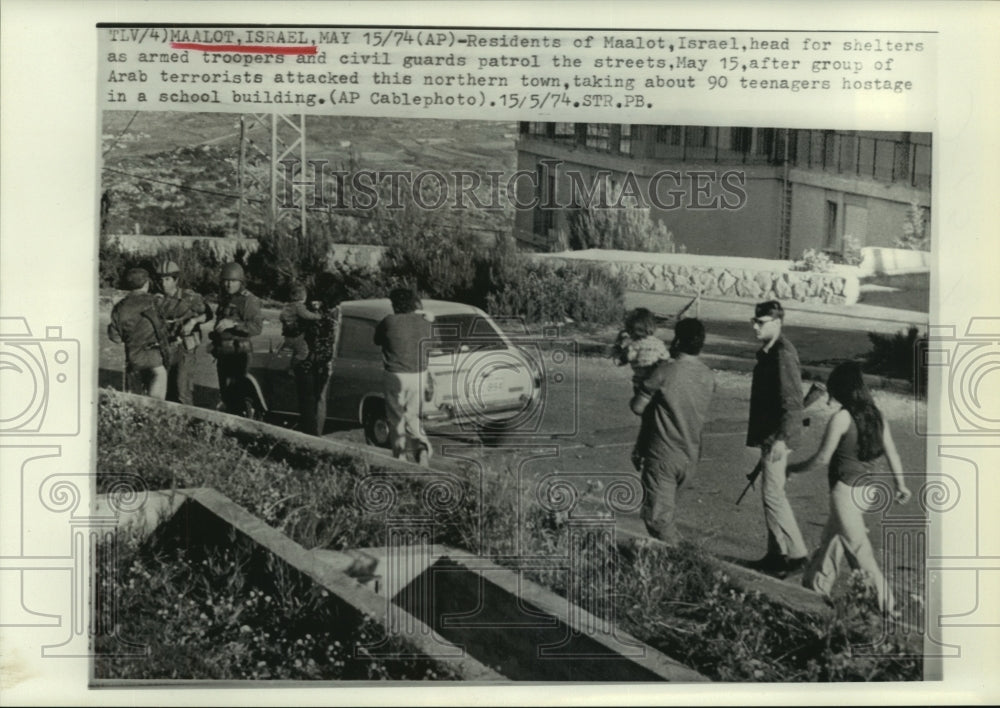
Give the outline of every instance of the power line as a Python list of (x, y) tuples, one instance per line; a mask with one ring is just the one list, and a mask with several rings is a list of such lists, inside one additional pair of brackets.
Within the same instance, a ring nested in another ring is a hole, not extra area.
[(124, 128), (118, 136), (102, 154), (102, 158), (112, 151), (117, 146), (122, 138), (129, 129), (136, 116), (138, 115), (139, 111), (135, 111)]

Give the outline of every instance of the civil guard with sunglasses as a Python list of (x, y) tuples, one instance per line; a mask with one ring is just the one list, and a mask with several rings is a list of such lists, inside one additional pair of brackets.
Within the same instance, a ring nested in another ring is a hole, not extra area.
[(763, 345), (758, 352), (752, 380), (748, 430), (746, 446), (760, 448), (762, 468), (762, 492), (765, 521), (768, 533), (766, 556), (750, 564), (753, 568), (778, 577), (783, 577), (804, 567), (808, 557), (808, 551), (785, 492), (786, 470), (790, 451), (798, 447), (803, 423), (803, 397), (800, 364), (796, 349), (782, 333), (784, 311), (779, 301), (766, 301), (757, 305), (751, 322), (757, 339)]

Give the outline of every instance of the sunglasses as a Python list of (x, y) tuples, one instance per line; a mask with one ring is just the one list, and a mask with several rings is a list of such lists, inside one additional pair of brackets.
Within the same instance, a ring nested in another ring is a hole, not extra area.
[(749, 319), (752, 325), (762, 326), (769, 322), (773, 321), (776, 318), (770, 317), (764, 317), (762, 318), (754, 317)]

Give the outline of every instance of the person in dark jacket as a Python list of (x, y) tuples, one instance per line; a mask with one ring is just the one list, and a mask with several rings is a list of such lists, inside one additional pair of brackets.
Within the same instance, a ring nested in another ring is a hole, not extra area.
[(124, 275), (124, 287), (130, 292), (113, 307), (107, 331), (109, 338), (114, 342), (124, 344), (126, 360), (126, 390), (140, 392), (161, 400), (165, 399), (167, 388), (167, 373), (166, 368), (167, 348), (166, 329), (158, 309), (155, 297), (149, 293), (149, 274), (144, 268), (132, 268)]
[(803, 418), (803, 396), (799, 358), (795, 347), (782, 333), (784, 311), (779, 301), (767, 301), (758, 304), (751, 322), (757, 339), (763, 346), (758, 352), (752, 380), (748, 431), (745, 445), (760, 448), (762, 467), (762, 494), (767, 537), (767, 551), (765, 556), (750, 565), (756, 569), (780, 577), (801, 569), (806, 565), (808, 551), (785, 492), (786, 470), (789, 453), (799, 445)]
[(260, 334), (264, 326), (259, 299), (246, 288), (243, 268), (237, 263), (226, 263), (221, 270), (221, 293), (214, 328), (211, 336), (218, 377), (220, 396), (226, 411), (239, 415), (245, 415), (253, 413), (248, 409), (246, 377), (252, 352), (251, 338)]

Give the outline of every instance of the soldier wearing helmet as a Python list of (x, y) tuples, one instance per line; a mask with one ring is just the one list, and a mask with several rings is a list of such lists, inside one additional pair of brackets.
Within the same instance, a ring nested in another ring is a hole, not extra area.
[(113, 307), (107, 333), (112, 342), (124, 344), (126, 360), (126, 390), (143, 393), (161, 400), (165, 398), (167, 386), (167, 374), (165, 366), (167, 351), (166, 328), (160, 316), (156, 300), (149, 292), (149, 274), (144, 268), (132, 268), (126, 272), (122, 283), (129, 293)]
[(214, 327), (211, 337), (213, 345), (212, 350), (216, 360), (220, 394), (225, 409), (231, 413), (242, 414), (246, 413), (244, 402), (246, 387), (246, 378), (252, 350), (251, 338), (261, 333), (263, 325), (260, 302), (245, 286), (245, 275), (241, 264), (233, 262), (224, 264), (221, 270), (221, 294)]
[(212, 318), (212, 313), (202, 296), (193, 290), (179, 287), (180, 267), (173, 261), (164, 258), (157, 266), (157, 276), (162, 292), (159, 303), (161, 313), (167, 326), (167, 333), (170, 345), (170, 358), (167, 364), (168, 381), (167, 390), (167, 400), (179, 402), (186, 405), (193, 405), (194, 376), (197, 350), (201, 340), (200, 325)]

